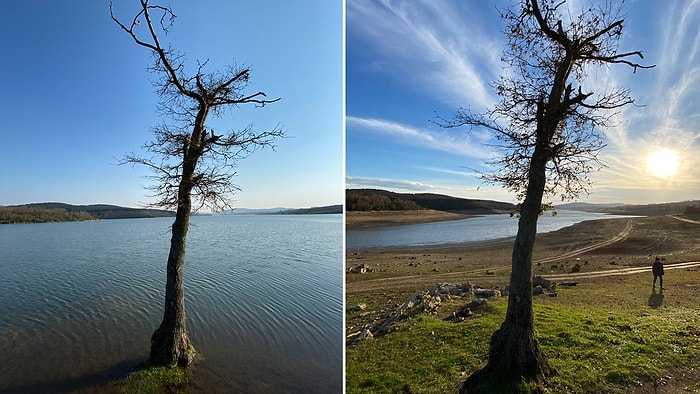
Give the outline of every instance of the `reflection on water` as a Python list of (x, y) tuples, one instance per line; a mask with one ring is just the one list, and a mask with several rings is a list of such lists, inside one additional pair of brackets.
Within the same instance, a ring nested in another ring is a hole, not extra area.
[[(226, 216), (194, 217), (190, 231), (185, 271), (188, 327), (199, 357), (192, 369), (192, 389), (196, 391), (293, 392), (342, 392), (342, 220), (339, 214), (318, 216)], [(130, 366), (148, 356), (149, 337), (161, 319), (170, 218), (0, 226), (0, 357), (0, 391), (10, 389), (79, 388), (81, 381), (88, 385), (121, 376)]]
[[(480, 241), (512, 237), (516, 236), (518, 217), (506, 214), (499, 214), (459, 220), (410, 225), (381, 227), (351, 230), (346, 230), (346, 249), (356, 249), (378, 247), (431, 245)], [(550, 232), (587, 220), (629, 217), (585, 212), (558, 210), (556, 217), (546, 213), (538, 219), (538, 233)]]

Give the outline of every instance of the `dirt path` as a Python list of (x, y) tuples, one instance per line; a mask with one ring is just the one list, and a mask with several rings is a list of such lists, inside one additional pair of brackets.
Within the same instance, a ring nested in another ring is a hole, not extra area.
[(622, 231), (612, 238), (605, 241), (599, 242), (576, 249), (572, 251), (548, 258), (536, 260), (533, 261), (533, 264), (542, 263), (540, 264), (548, 263), (560, 260), (574, 257), (583, 253), (589, 252), (624, 240), (631, 234), (633, 228), (631, 220), (628, 220), (626, 226)]
[[(578, 273), (555, 274), (549, 275), (542, 275), (542, 277), (551, 280), (570, 280), (592, 278), (622, 275), (626, 275), (647, 272), (651, 272), (651, 267), (632, 267), (630, 268), (623, 268), (611, 270), (606, 270)], [(700, 262), (696, 261), (688, 262), (669, 264), (664, 265), (664, 270), (681, 269), (690, 268), (700, 266)]]
[(700, 221), (697, 221), (681, 217), (675, 215), (671, 215), (671, 217), (677, 220), (689, 223), (696, 224), (700, 224)]

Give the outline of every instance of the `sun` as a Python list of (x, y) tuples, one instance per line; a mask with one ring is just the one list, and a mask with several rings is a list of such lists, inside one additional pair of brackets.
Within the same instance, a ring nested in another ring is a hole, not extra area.
[(659, 178), (667, 178), (673, 175), (677, 172), (679, 161), (677, 153), (668, 149), (660, 149), (650, 154), (647, 158), (647, 167), (651, 174)]

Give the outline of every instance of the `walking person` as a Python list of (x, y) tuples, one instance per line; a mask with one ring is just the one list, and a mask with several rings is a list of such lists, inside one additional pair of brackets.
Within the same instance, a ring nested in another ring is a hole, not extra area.
[(660, 290), (664, 290), (663, 283), (664, 268), (662, 263), (660, 257), (657, 256), (653, 264), (652, 268), (652, 272), (654, 276), (653, 283), (653, 288), (655, 288), (655, 286), (657, 278), (659, 278), (660, 287)]

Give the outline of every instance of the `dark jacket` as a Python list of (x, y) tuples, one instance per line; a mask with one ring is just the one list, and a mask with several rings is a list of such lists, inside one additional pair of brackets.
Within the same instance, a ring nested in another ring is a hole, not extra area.
[(660, 276), (664, 275), (664, 273), (663, 264), (659, 261), (655, 261), (653, 264), (652, 269), (653, 275), (656, 276)]

